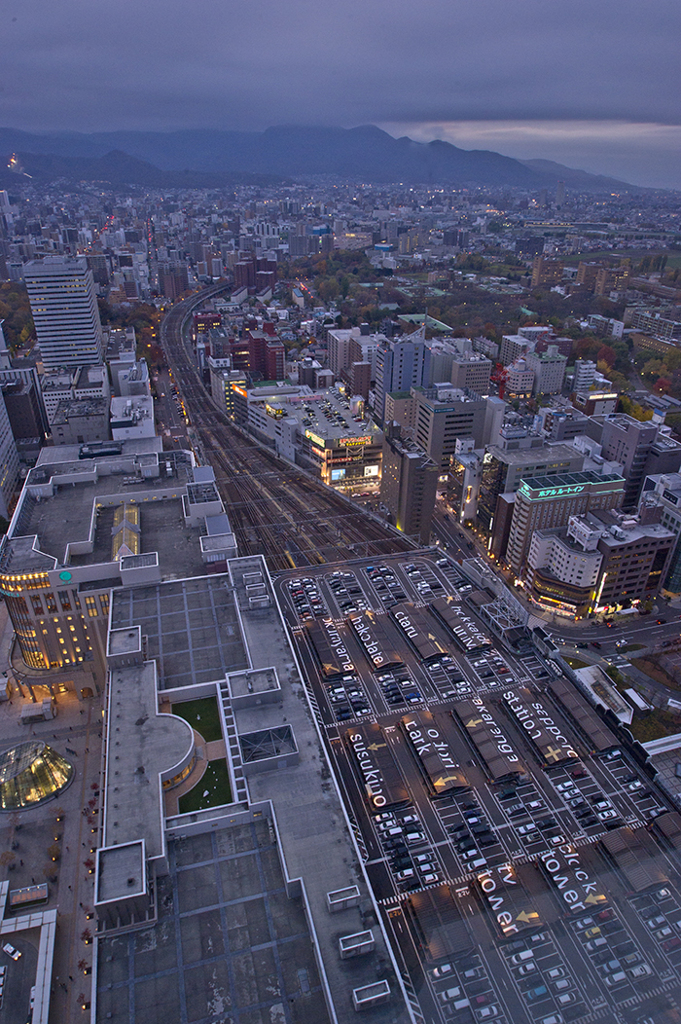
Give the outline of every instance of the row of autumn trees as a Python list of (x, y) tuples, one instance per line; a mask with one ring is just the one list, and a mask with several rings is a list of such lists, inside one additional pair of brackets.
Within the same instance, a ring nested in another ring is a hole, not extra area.
[(5, 282), (0, 285), (0, 320), (4, 321), (2, 327), (7, 346), (12, 351), (17, 351), (29, 343), (33, 336), (34, 328), (26, 287), (20, 282)]

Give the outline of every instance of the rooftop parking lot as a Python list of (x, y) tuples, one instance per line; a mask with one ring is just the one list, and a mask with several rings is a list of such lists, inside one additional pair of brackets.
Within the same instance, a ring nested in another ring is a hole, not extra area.
[[(469, 597), (473, 589), (458, 566), (444, 558), (419, 554), (353, 562), (342, 570), (324, 568), (280, 576), (276, 584), (310, 687), (310, 696), (347, 799), (369, 877), (396, 949), (406, 964), (422, 1014), (427, 1021), (553, 1024), (595, 1021), (631, 1024), (672, 1020), (681, 1001), (681, 894), (677, 850), (650, 825), (661, 814), (672, 820), (674, 811), (644, 765), (554, 666), (533, 649), (511, 650), (487, 630)], [(316, 608), (303, 615), (291, 595), (291, 575), (297, 589), (314, 596)]]

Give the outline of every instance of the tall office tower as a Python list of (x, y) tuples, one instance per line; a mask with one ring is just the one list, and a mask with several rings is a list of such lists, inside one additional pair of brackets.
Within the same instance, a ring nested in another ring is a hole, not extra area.
[(330, 368), (336, 376), (340, 376), (341, 372), (347, 369), (350, 364), (350, 341), (353, 333), (352, 329), (334, 329), (327, 332), (328, 362)]
[(19, 457), (16, 442), (13, 434), (4, 398), (0, 398), (0, 515), (6, 519), (10, 518), (10, 506), (19, 475)]
[(385, 412), (385, 396), (391, 392), (407, 391), (412, 387), (419, 387), (428, 376), (430, 359), (430, 350), (426, 344), (423, 330), (419, 329), (412, 334), (396, 339), (387, 339), (379, 344), (376, 354), (376, 368), (375, 413), (382, 424)]
[(46, 369), (102, 363), (103, 353), (103, 338), (92, 272), (84, 258), (70, 259), (58, 256), (50, 256), (41, 261), (30, 261), (23, 270), (43, 363)]
[(439, 467), (423, 450), (410, 439), (401, 437), (399, 427), (393, 426), (385, 438), (383, 448), (383, 463), (381, 485), (381, 498), (388, 508), (398, 529), (410, 536), (418, 537), (420, 543), (426, 546), (429, 542), (439, 474)]
[(414, 418), (414, 437), (421, 448), (446, 473), (459, 439), (472, 437), (475, 447), (483, 447), (487, 442), (485, 435), (485, 426), (487, 410), (487, 399), (476, 394), (451, 387), (435, 386), (431, 388), (414, 388), (412, 392), (415, 401)]

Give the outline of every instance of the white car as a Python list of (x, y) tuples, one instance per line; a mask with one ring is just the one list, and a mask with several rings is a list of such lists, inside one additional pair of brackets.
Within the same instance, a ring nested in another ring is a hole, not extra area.
[(18, 960), (21, 956), (21, 952), (11, 945), (11, 944), (7, 943), (2, 946), (4, 952), (14, 960)]
[(522, 826), (517, 829), (518, 834), (522, 836), (522, 835), (526, 835), (536, 830), (536, 826), (533, 822)]

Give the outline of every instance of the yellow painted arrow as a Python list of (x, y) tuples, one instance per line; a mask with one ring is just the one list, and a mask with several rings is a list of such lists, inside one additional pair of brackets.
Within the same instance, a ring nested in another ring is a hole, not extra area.
[(367, 750), (375, 751), (383, 747), (387, 747), (387, 743), (383, 743), (379, 744), (378, 743), (374, 743), (367, 746)]
[(455, 775), (451, 776), (441, 777), (434, 781), (433, 785), (435, 789), (441, 788), (448, 782), (452, 781), (453, 782), (460, 781), (460, 776)]
[(539, 919), (539, 914), (536, 912), (525, 912), (523, 911), (517, 915), (516, 920), (522, 921), (528, 923), (533, 920)]
[(588, 904), (597, 904), (606, 901), (606, 897), (601, 894), (599, 895), (590, 895), (585, 898), (584, 902)]
[(465, 723), (466, 727), (469, 728), (473, 728), (482, 723), (484, 721), (481, 719), (471, 719), (471, 720)]

